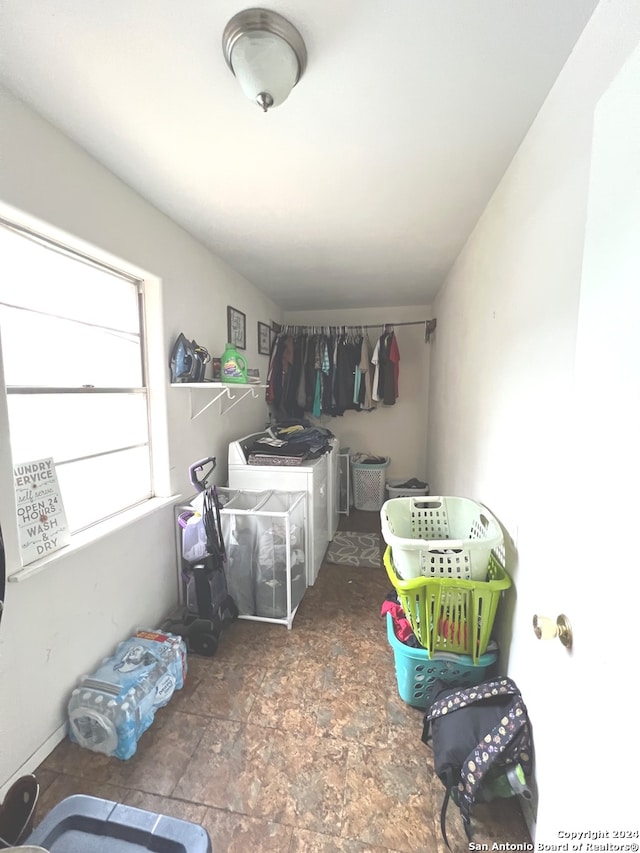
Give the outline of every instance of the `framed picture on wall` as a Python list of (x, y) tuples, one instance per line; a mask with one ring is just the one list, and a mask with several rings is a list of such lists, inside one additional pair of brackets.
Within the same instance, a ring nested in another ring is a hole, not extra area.
[(236, 309), (231, 306), (227, 306), (228, 330), (228, 342), (239, 349), (246, 349), (246, 315), (242, 312)]
[(258, 329), (258, 350), (259, 354), (269, 355), (271, 346), (271, 330), (270, 326), (259, 321), (257, 325)]

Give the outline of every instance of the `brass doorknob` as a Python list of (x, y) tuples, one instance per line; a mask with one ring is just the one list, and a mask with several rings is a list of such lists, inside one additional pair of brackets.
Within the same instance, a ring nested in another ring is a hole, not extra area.
[(571, 648), (573, 641), (572, 629), (569, 620), (564, 614), (560, 614), (554, 622), (551, 618), (535, 614), (533, 618), (533, 624), (534, 632), (537, 638), (545, 640), (557, 637), (565, 648)]

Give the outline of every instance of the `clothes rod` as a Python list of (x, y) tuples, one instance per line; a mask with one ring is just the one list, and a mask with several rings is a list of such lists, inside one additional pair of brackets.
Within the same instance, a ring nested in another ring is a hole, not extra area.
[(314, 324), (308, 325), (295, 323), (291, 324), (284, 323), (280, 324), (274, 322), (272, 325), (274, 331), (279, 332), (284, 328), (309, 329), (325, 328), (336, 329), (344, 328), (357, 330), (362, 329), (369, 329), (401, 326), (424, 325), (425, 329), (425, 341), (430, 342), (431, 334), (436, 330), (437, 321), (435, 318), (430, 320), (412, 321), (405, 321), (397, 323), (382, 322), (371, 324)]

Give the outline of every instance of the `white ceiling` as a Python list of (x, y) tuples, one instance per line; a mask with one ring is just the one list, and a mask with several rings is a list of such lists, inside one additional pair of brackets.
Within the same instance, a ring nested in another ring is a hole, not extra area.
[(308, 68), (287, 102), (265, 115), (245, 98), (222, 57), (221, 34), (228, 19), (246, 5), (229, 0), (2, 0), (0, 15), (0, 80), (122, 179), (288, 310), (422, 304), (430, 302), (477, 220), (596, 5), (596, 0), (271, 0), (269, 7), (287, 17), (302, 33), (308, 52)]

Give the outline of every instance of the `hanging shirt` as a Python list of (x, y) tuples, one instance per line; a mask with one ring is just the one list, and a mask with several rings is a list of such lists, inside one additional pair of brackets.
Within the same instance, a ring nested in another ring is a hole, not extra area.
[(290, 417), (298, 417), (302, 416), (304, 409), (298, 404), (298, 393), (300, 382), (300, 378), (303, 371), (303, 339), (297, 335), (293, 340), (292, 358), (283, 382), (283, 411)]
[(330, 384), (331, 364), (329, 341), (325, 334), (320, 337), (320, 362), (321, 366), (320, 371), (321, 388), (320, 407), (322, 413), (330, 407), (331, 388)]
[(353, 390), (355, 369), (359, 359), (359, 351), (354, 355), (354, 345), (350, 343), (347, 337), (343, 335), (340, 339), (338, 350), (338, 356), (337, 369), (338, 373), (336, 387), (336, 414), (343, 414), (345, 410), (358, 408), (353, 401)]
[(286, 337), (280, 334), (272, 351), (272, 359), (270, 367), (270, 373), (268, 382), (267, 397), (268, 402), (272, 403), (276, 409), (281, 405), (282, 393), (282, 357), (286, 341)]
[(336, 335), (333, 340), (332, 359), (333, 368), (331, 376), (331, 407), (332, 411), (336, 409), (337, 405), (337, 392), (338, 370), (338, 355), (339, 335)]
[(389, 357), (394, 366), (394, 377), (395, 393), (396, 399), (399, 395), (399, 369), (400, 355), (396, 336), (393, 334), (390, 348)]
[(362, 380), (362, 372), (360, 368), (362, 340), (361, 336), (354, 336), (352, 347), (354, 369), (353, 396), (353, 402), (358, 410), (361, 408), (360, 403), (363, 395)]
[(267, 379), (266, 400), (268, 403), (272, 403), (275, 399), (274, 376), (277, 348), (278, 350), (279, 337), (277, 337), (271, 352), (266, 379)]
[(300, 358), (301, 362), (300, 367), (297, 387), (296, 392), (296, 401), (299, 408), (302, 412), (304, 412), (307, 400), (305, 367), (308, 350), (308, 339), (306, 335), (302, 338), (300, 350)]
[(378, 370), (378, 377), (377, 394), (380, 401), (385, 402), (385, 391), (388, 378), (388, 367), (390, 366), (389, 355), (389, 333), (385, 332), (379, 339)]
[(314, 402), (312, 412), (315, 418), (319, 418), (322, 412), (321, 405), (321, 395), (322, 391), (321, 378), (321, 370), (316, 371)]
[(289, 415), (291, 414), (288, 405), (288, 399), (292, 374), (291, 370), (294, 360), (294, 341), (292, 335), (287, 335), (282, 353), (282, 375), (281, 398), (280, 400), (283, 413)]
[(370, 343), (367, 335), (364, 334), (361, 344), (361, 356), (359, 366), (360, 373), (362, 374), (361, 383), (364, 387), (364, 393), (360, 395), (361, 408), (364, 410), (369, 410), (373, 407), (372, 394), (371, 365), (371, 358)]
[(395, 334), (392, 331), (387, 337), (384, 344), (384, 359), (382, 359), (381, 370), (384, 370), (384, 378), (383, 401), (385, 405), (394, 405), (398, 394), (399, 363), (400, 355)]
[(316, 388), (316, 352), (317, 340), (314, 335), (308, 338), (304, 372), (305, 372), (305, 384), (306, 400), (304, 408), (306, 411), (313, 412)]
[(359, 403), (361, 380), (362, 375), (358, 364), (355, 371), (354, 378), (353, 403)]
[(379, 396), (378, 392), (380, 372), (380, 349), (382, 337), (376, 341), (376, 344), (371, 359), (371, 363), (374, 367), (374, 371), (372, 387), (372, 400), (376, 402), (380, 402), (382, 398)]
[(312, 412), (315, 417), (320, 417), (321, 413), (321, 402), (322, 384), (321, 379), (323, 360), (322, 343), (319, 335), (314, 342), (314, 369), (315, 373), (314, 382), (314, 397), (313, 401)]

